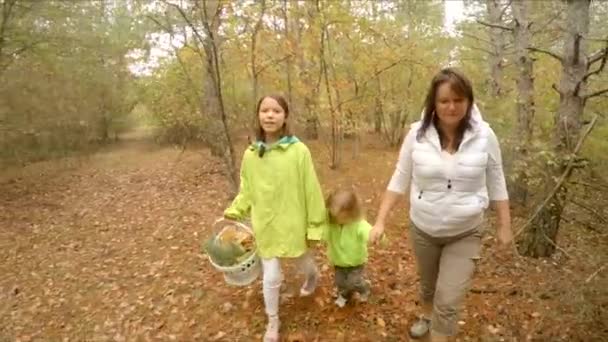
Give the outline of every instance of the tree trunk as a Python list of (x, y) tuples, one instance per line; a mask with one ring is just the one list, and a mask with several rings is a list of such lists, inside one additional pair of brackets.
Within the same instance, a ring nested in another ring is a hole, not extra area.
[(13, 10), (18, 0), (6, 0), (4, 1), (0, 1), (1, 6), (0, 21), (0, 75), (2, 75), (5, 70), (8, 66), (14, 57), (11, 53), (7, 53), (5, 57), (5, 51), (6, 43), (11, 41), (9, 36), (9, 23), (14, 16), (13, 14)]
[[(302, 31), (299, 27), (297, 37), (297, 46), (295, 50), (298, 54), (300, 67), (300, 78), (303, 84), (307, 87), (314, 84), (314, 87), (309, 91), (305, 91), (304, 96), (304, 105), (306, 109), (306, 121), (305, 134), (307, 138), (311, 140), (318, 139), (320, 122), (317, 114), (323, 70), (319, 67), (319, 73), (317, 79), (313, 75), (313, 71), (316, 65), (319, 65), (323, 54), (323, 43), (321, 44), (319, 53), (316, 60), (313, 58), (305, 58), (304, 54), (306, 49), (302, 45)], [(318, 22), (320, 17), (320, 3), (317, 1), (307, 1), (302, 5), (306, 8), (308, 15), (308, 25), (307, 29), (313, 37), (315, 34), (315, 30), (319, 28)], [(299, 26), (300, 18), (296, 18), (296, 22)], [(319, 36), (322, 43), (322, 31)]]
[[(266, 7), (265, 0), (261, 0), (260, 5), (260, 13), (252, 32), (251, 43), (251, 53), (250, 57), (252, 78), (252, 107), (253, 105), (252, 113), (255, 113), (257, 105), (259, 89), (259, 84), (258, 80), (259, 72), (257, 69), (256, 59), (256, 55), (257, 37), (260, 30), (263, 22), (262, 22)], [(254, 116), (252, 119), (252, 128), (255, 127), (256, 120)]]
[(528, 185), (526, 173), (527, 165), (529, 161), (529, 149), (533, 132), (533, 128), (532, 124), (535, 112), (534, 103), (534, 87), (533, 62), (530, 57), (528, 48), (530, 47), (531, 41), (530, 23), (528, 19), (529, 11), (529, 5), (528, 1), (522, 0), (516, 0), (512, 2), (512, 10), (515, 24), (513, 28), (515, 48), (516, 65), (518, 69), (517, 88), (518, 92), (517, 103), (517, 130), (515, 131), (517, 135), (513, 140), (517, 142), (514, 146), (513, 159), (519, 159), (518, 167), (513, 168), (516, 176), (510, 187), (513, 199), (526, 207), (528, 196)]
[(227, 170), (228, 179), (230, 183), (233, 193), (237, 193), (238, 189), (239, 179), (234, 157), (234, 148), (231, 140), (228, 122), (222, 95), (221, 80), (221, 74), (219, 64), (219, 31), (221, 16), (222, 4), (217, 1), (204, 1), (202, 5), (197, 2), (198, 10), (202, 12), (200, 16), (205, 33), (205, 37), (199, 37), (204, 48), (206, 60), (206, 65), (204, 79), (204, 87), (206, 96), (204, 98), (206, 112), (202, 115), (211, 114), (214, 120), (211, 120), (210, 134), (215, 135), (211, 141), (211, 149), (213, 154), (222, 158)]
[(383, 105), (381, 95), (382, 97), (382, 87), (380, 77), (376, 71), (376, 81), (377, 93), (375, 97), (374, 120), (374, 133), (382, 133), (383, 111)]
[[(292, 58), (290, 55), (286, 60), (286, 76), (288, 95), (288, 99), (290, 107), (292, 112), (298, 112), (295, 108), (295, 104), (293, 100), (292, 89), (292, 75), (293, 71)], [(283, 8), (284, 30), (285, 40), (289, 45), (288, 49), (288, 53), (291, 54), (293, 50), (292, 49), (289, 37), (289, 29), (290, 23), (288, 13), (288, 0), (283, 0)]]
[[(341, 144), (343, 136), (342, 127), (342, 121), (341, 112), (339, 106), (339, 98), (337, 100), (337, 105), (335, 105), (332, 96), (332, 89), (329, 82), (329, 73), (331, 66), (328, 66), (327, 59), (324, 52), (321, 56), (321, 65), (325, 83), (327, 96), (330, 109), (331, 119), (331, 159), (330, 168), (335, 169), (339, 168), (341, 161)], [(331, 55), (329, 40), (330, 40), (329, 33), (326, 25), (324, 25), (322, 33), (321, 45), (327, 44), (327, 52)], [(336, 92), (336, 96), (339, 97), (339, 93), (340, 92)]]
[[(492, 53), (489, 57), (489, 64), (491, 76), (490, 83), (491, 94), (494, 96), (500, 96), (503, 92), (502, 86), (503, 68), (503, 61), (505, 41), (504, 33), (502, 29), (494, 27), (488, 27), (491, 44)], [(488, 20), (491, 24), (502, 25), (502, 9), (500, 4), (500, 0), (486, 0), (486, 4)]]
[[(557, 157), (562, 158), (569, 156), (573, 151), (580, 134), (581, 121), (585, 103), (583, 95), (586, 87), (585, 75), (587, 70), (586, 43), (585, 38), (589, 28), (589, 12), (590, 0), (568, 0), (567, 5), (567, 15), (564, 36), (564, 51), (561, 57), (562, 69), (561, 79), (558, 89), (560, 96), (560, 102), (555, 118), (555, 133), (554, 150)], [(523, 239), (519, 246), (519, 251), (524, 255), (536, 257), (548, 257), (554, 252), (556, 239), (567, 194), (566, 188), (562, 186), (525, 231)], [(555, 188), (555, 182), (565, 171), (565, 163), (558, 161), (555, 167), (551, 167), (552, 176), (546, 182), (548, 189)]]

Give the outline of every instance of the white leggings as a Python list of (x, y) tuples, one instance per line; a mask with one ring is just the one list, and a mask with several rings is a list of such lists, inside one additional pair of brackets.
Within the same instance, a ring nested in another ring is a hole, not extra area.
[[(262, 259), (263, 275), (263, 293), (266, 312), (268, 316), (272, 317), (278, 315), (280, 288), (282, 283), (283, 277), (281, 269), (281, 258), (272, 258), (270, 259)], [(305, 254), (295, 259), (296, 261), (298, 270), (305, 275), (305, 279), (309, 279), (316, 276), (317, 272), (317, 268), (311, 251), (307, 251)]]

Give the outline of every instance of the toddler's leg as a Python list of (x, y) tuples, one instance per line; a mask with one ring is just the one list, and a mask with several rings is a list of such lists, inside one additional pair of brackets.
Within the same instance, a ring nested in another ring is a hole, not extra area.
[(358, 267), (354, 267), (349, 274), (349, 278), (348, 281), (351, 285), (354, 291), (359, 292), (361, 301), (367, 301), (371, 289), (371, 285), (369, 281), (365, 279), (364, 274), (364, 269), (363, 265)]
[(282, 281), (282, 275), (280, 261), (277, 257), (270, 259), (262, 259), (263, 273), (263, 291), (266, 314), (268, 315), (268, 323), (266, 332), (264, 336), (264, 342), (274, 342), (279, 340), (279, 332), (280, 322), (278, 317), (280, 289)]
[(309, 250), (305, 254), (298, 258), (297, 265), (298, 267), (305, 276), (305, 281), (301, 288), (300, 295), (303, 296), (308, 296), (312, 294), (315, 290), (317, 285), (318, 275), (318, 270), (314, 260), (313, 253)]
[(347, 301), (350, 296), (351, 290), (348, 281), (349, 273), (349, 269), (335, 266), (335, 283), (338, 293), (338, 297), (335, 302), (339, 307), (343, 307)]

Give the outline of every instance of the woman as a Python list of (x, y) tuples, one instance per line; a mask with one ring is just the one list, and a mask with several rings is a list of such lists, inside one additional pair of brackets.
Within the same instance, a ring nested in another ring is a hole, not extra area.
[(450, 67), (439, 72), (433, 79), (426, 98), (422, 121), (413, 124), (403, 143), (395, 170), (382, 201), (370, 239), (375, 242), (383, 233), (387, 216), (401, 194), (409, 194), (410, 210), (410, 233), (421, 283), (420, 293), (423, 311), (421, 318), (410, 327), (410, 337), (419, 338), (431, 331), (431, 342), (450, 341), (456, 333), (458, 310), (468, 290), (480, 250), (483, 216), (485, 210), (491, 203), (496, 210), (498, 221), (497, 235), (501, 245), (506, 246), (512, 241), (508, 196), (502, 166), (500, 149), (496, 136), (487, 123), (483, 121), (475, 105), (471, 82), (463, 75)]

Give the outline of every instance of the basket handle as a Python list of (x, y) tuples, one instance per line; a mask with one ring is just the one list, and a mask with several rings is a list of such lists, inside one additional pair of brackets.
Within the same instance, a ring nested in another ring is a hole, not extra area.
[(233, 224), (253, 235), (253, 232), (251, 228), (241, 222), (223, 217), (221, 217), (218, 219), (213, 223), (214, 231), (216, 231), (215, 227), (220, 224), (226, 222), (230, 222), (228, 223)]

